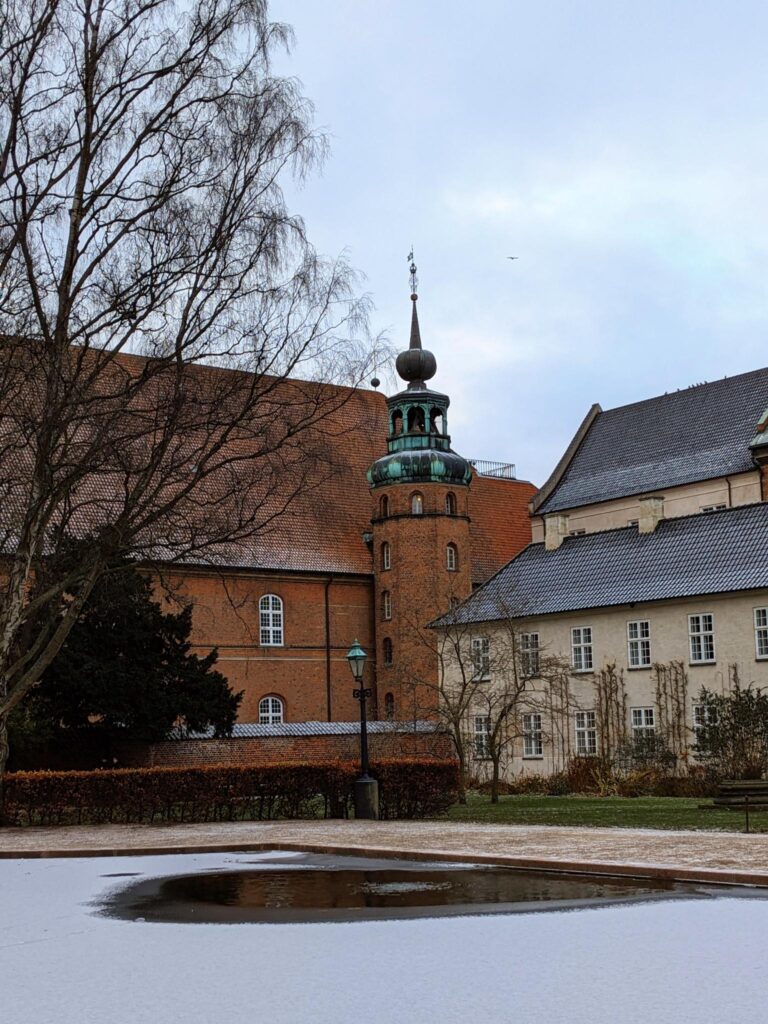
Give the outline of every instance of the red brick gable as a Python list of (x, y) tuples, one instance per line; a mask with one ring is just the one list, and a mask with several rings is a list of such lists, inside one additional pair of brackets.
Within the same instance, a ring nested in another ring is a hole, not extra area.
[(472, 584), (482, 583), (502, 567), (531, 542), (531, 525), (527, 504), (538, 489), (527, 481), (482, 476), (475, 473), (470, 489), (469, 510), (471, 520), (470, 537), (472, 560)]

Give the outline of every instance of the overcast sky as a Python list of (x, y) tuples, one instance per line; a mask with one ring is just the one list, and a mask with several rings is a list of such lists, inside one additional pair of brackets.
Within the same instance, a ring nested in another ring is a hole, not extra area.
[(592, 401), (607, 408), (765, 365), (768, 315), (768, 59), (768, 5), (762, 0), (632, 0), (410, 0), (273, 0), (272, 17), (292, 23), (297, 39), (288, 67), (316, 105), (316, 121), (330, 131), (333, 152), (323, 172), (291, 198), (317, 248), (330, 255), (347, 249), (375, 303), (374, 326), (387, 329), (397, 348), (407, 346), (410, 306), (406, 256), (413, 242), (418, 266), (422, 340), (439, 362), (433, 386), (450, 394), (452, 447), (466, 456), (516, 462), (519, 476), (543, 483)]

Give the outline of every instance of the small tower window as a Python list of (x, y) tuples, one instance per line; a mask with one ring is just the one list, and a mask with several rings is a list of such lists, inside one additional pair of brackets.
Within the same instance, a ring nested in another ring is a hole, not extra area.
[(390, 721), (394, 719), (395, 715), (395, 702), (394, 695), (390, 692), (385, 694), (384, 702), (385, 718)]
[(269, 725), (282, 724), (284, 720), (284, 707), (283, 702), (279, 697), (273, 696), (269, 696), (261, 699), (259, 703), (259, 724), (264, 725)]
[(386, 590), (382, 592), (382, 618), (385, 620), (390, 620), (392, 616), (392, 612), (391, 595), (390, 591)]
[(411, 497), (411, 513), (414, 515), (422, 515), (424, 510), (423, 505), (423, 495), (416, 491)]
[(389, 497), (385, 495), (381, 497), (379, 507), (380, 516), (383, 518), (389, 515)]
[(393, 413), (392, 420), (392, 435), (399, 435), (402, 433), (403, 423), (403, 416), (401, 411), (398, 410)]
[(261, 597), (259, 604), (260, 644), (264, 646), (282, 646), (284, 642), (283, 633), (283, 602), (279, 596), (272, 594), (268, 594)]
[(419, 406), (411, 408), (408, 412), (408, 432), (415, 432), (424, 433), (425, 427), (425, 423), (424, 410)]
[(447, 515), (456, 515), (456, 498), (454, 493), (450, 492), (445, 496), (445, 511)]
[(382, 570), (389, 570), (391, 567), (391, 548), (389, 542), (384, 541), (381, 546), (381, 566)]
[(444, 434), (443, 421), (443, 412), (438, 408), (432, 408), (430, 411), (430, 432), (434, 434)]
[(393, 663), (393, 648), (391, 639), (387, 637), (383, 641), (383, 650), (384, 664), (390, 667)]
[(458, 553), (456, 545), (451, 543), (447, 545), (446, 552), (446, 566), (449, 571), (457, 571), (458, 567)]

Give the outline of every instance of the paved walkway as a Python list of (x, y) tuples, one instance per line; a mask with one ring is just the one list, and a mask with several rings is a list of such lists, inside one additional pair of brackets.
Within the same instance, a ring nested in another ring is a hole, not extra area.
[(249, 822), (163, 826), (119, 826), (0, 829), (0, 858), (89, 856), (131, 854), (287, 849), (455, 860), (467, 860), (530, 868), (556, 869), (711, 882), (768, 885), (768, 835), (656, 831), (628, 829), (494, 825), (438, 822), (299, 821), (295, 822)]

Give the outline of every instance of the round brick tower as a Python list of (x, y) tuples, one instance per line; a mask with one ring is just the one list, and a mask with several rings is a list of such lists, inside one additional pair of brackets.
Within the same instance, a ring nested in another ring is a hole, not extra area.
[(422, 348), (417, 310), (416, 267), (411, 261), (412, 320), (409, 348), (398, 355), (396, 369), (408, 388), (387, 399), (389, 421), (388, 452), (367, 470), (374, 503), (372, 520), (375, 585), (377, 692), (379, 717), (405, 720), (428, 717), (437, 705), (438, 668), (434, 634), (426, 624), (471, 594), (468, 493), (473, 470), (467, 461), (451, 450), (447, 424), (448, 396), (427, 387), (426, 382), (437, 372), (434, 354)]

